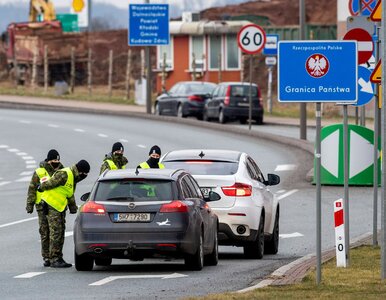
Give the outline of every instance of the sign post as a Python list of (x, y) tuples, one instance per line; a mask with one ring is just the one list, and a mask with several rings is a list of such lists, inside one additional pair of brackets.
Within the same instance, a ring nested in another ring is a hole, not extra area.
[(249, 81), (250, 79), (249, 98), (249, 130), (251, 130), (252, 114), (252, 86), (253, 64), (253, 54), (261, 52), (264, 47), (266, 43), (266, 35), (264, 30), (260, 26), (253, 24), (249, 24), (242, 27), (238, 33), (237, 37), (238, 43), (239, 48), (244, 52), (250, 54), (249, 64), (250, 72)]
[(267, 100), (267, 105), (268, 111), (271, 115), (272, 113), (272, 70), (274, 65), (276, 65), (277, 60), (276, 58), (277, 54), (277, 50), (279, 38), (279, 34), (269, 34), (271, 35), (266, 35), (266, 43), (263, 52), (264, 55), (268, 55), (265, 60), (266, 65), (268, 66), (268, 79)]
[(345, 228), (344, 219), (344, 206), (343, 201), (344, 200), (340, 199), (334, 202), (334, 213), (335, 233), (335, 237), (336, 257), (337, 267), (346, 267), (345, 246), (345, 233), (344, 226)]

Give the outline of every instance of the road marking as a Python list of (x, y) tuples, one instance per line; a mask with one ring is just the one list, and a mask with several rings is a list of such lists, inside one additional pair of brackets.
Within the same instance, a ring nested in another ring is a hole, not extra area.
[(299, 189), (293, 189), (295, 190), (291, 190), (277, 197), (277, 200), (282, 200), (282, 199), (287, 197), (299, 191), (297, 190)]
[(27, 170), (28, 169), (35, 168), (38, 166), (34, 165), (26, 165)]
[(73, 231), (67, 231), (69, 232), (65, 232), (65, 237), (68, 237), (73, 235)]
[(16, 276), (12, 277), (14, 278), (25, 279), (30, 278), (41, 275), (47, 273), (45, 272), (31, 272), (23, 274)]
[(25, 120), (21, 120), (18, 122), (25, 124), (30, 124), (33, 122)]
[(293, 232), (295, 233), (285, 234), (279, 234), (279, 237), (284, 239), (287, 238), (303, 237), (304, 235), (298, 232)]
[(280, 194), (285, 192), (287, 190), (280, 190), (276, 192), (276, 194)]
[(273, 171), (292, 171), (297, 169), (297, 166), (293, 164), (285, 164), (281, 165), (277, 165), (275, 170)]
[(151, 278), (170, 279), (186, 277), (188, 276), (188, 275), (177, 273), (172, 273), (174, 274), (156, 275), (136, 275), (116, 276), (110, 276), (96, 282), (89, 284), (91, 286), (100, 286), (111, 282), (118, 279), (146, 279)]
[(12, 182), (6, 181), (2, 182), (0, 182), (0, 186), (6, 185)]
[(6, 227), (22, 223), (34, 220), (38, 218), (39, 217), (31, 217), (33, 218), (29, 218), (13, 222), (1, 225), (0, 224), (0, 228)]
[(16, 180), (14, 181), (19, 182), (29, 182), (31, 179), (31, 177), (29, 176), (25, 177), (23, 177)]
[(33, 171), (25, 171), (19, 174), (21, 176), (31, 175), (35, 172)]
[(36, 164), (36, 161), (34, 160), (30, 160), (25, 162), (27, 164)]
[(16, 153), (16, 155), (22, 156), (29, 155), (27, 153), (23, 152), (18, 152), (20, 153)]
[(54, 128), (58, 128), (59, 126), (60, 125), (52, 124), (48, 124), (48, 127)]
[(124, 143), (128, 143), (128, 140), (124, 139), (120, 139), (119, 141)]
[(31, 156), (23, 156), (22, 159), (26, 160), (33, 159), (33, 157)]
[(103, 138), (107, 138), (108, 136), (104, 134), (100, 133), (99, 132), (98, 136)]
[(19, 152), (19, 150), (15, 148), (11, 148), (13, 149), (7, 149), (7, 151), (12, 152)]
[(74, 131), (83, 133), (84, 131), (85, 133), (85, 130), (77, 128), (75, 129), (74, 130)]
[(0, 149), (4, 149), (9, 147), (10, 146), (4, 145), (0, 145)]
[(136, 145), (141, 148), (146, 148), (146, 146), (141, 144)]

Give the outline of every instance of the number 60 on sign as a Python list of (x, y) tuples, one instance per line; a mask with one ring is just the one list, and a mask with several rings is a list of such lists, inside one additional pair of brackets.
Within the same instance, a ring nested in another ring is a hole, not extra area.
[(241, 50), (246, 53), (251, 54), (255, 54), (263, 50), (266, 42), (266, 35), (264, 31), (260, 26), (253, 24), (248, 24), (240, 29), (237, 36), (238, 44)]

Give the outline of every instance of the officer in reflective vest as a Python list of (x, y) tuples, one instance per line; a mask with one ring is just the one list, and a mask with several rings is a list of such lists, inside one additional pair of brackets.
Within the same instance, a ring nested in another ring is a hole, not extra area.
[(139, 168), (145, 169), (152, 168), (156, 168), (163, 169), (166, 167), (161, 163), (159, 162), (161, 154), (161, 150), (159, 146), (155, 145), (150, 149), (149, 154), (149, 159), (146, 161), (141, 163), (136, 167)]
[(44, 214), (43, 207), (41, 203), (41, 195), (43, 194), (37, 191), (38, 187), (42, 182), (46, 181), (51, 178), (55, 171), (64, 167), (60, 162), (60, 156), (57, 150), (51, 149), (48, 153), (46, 159), (39, 164), (39, 168), (37, 168), (33, 174), (29, 185), (27, 199), (26, 210), (30, 215), (33, 211), (34, 206), (36, 206), (36, 210), (38, 215), (39, 229), (41, 244), (41, 254), (43, 258), (44, 263), (42, 264), (46, 267), (50, 266), (49, 251), (49, 234), (48, 223), (46, 214)]
[(127, 158), (123, 155), (124, 153), (124, 148), (122, 144), (123, 143), (117, 142), (115, 143), (114, 143), (112, 147), (112, 151), (110, 153), (106, 154), (100, 170), (100, 174), (107, 170), (111, 170), (124, 169), (127, 167), (125, 167), (128, 162)]
[(86, 178), (90, 170), (90, 166), (88, 162), (84, 160), (81, 160), (70, 168), (65, 168), (55, 172), (51, 179), (42, 183), (37, 190), (44, 192), (42, 196), (42, 201), (47, 207), (47, 217), (49, 229), (50, 266), (56, 268), (64, 268), (71, 267), (72, 265), (64, 261), (62, 251), (64, 242), (66, 209), (68, 207), (71, 214), (75, 214), (77, 210), (74, 194), (77, 183)]

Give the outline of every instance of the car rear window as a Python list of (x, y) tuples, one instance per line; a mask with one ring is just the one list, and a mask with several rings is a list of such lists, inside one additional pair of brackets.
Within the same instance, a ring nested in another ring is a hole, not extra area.
[[(244, 86), (240, 85), (241, 86), (232, 86), (231, 89), (231, 96), (236, 97), (244, 97), (249, 96), (249, 86), (245, 85)], [(256, 97), (257, 95), (257, 88), (256, 86), (252, 86), (252, 97)]]
[(187, 94), (211, 94), (215, 88), (217, 86), (214, 84), (193, 84), (191, 85), (187, 85), (186, 90), (187, 90)]
[(238, 163), (236, 162), (219, 161), (203, 160), (188, 160), (184, 161), (176, 161), (162, 162), (166, 167), (172, 169), (184, 169), (193, 175), (232, 175), (236, 173), (238, 168)]
[(154, 180), (137, 179), (133, 180), (119, 180), (99, 181), (96, 192), (94, 197), (94, 201), (128, 201), (132, 202), (139, 201), (169, 201), (173, 199), (173, 181), (159, 180)]

